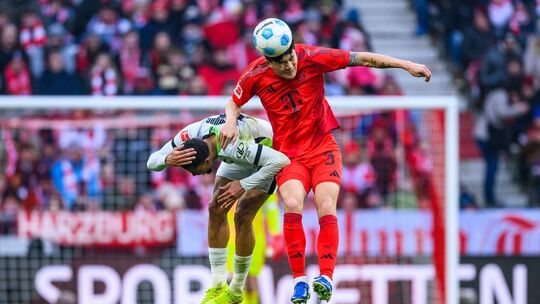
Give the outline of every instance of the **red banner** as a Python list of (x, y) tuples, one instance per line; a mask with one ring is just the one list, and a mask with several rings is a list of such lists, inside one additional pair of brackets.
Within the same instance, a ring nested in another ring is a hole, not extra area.
[(169, 211), (153, 212), (63, 212), (19, 212), (18, 217), (18, 224), (17, 229), (19, 237), (30, 238), (40, 238), (61, 245), (86, 246), (114, 246), (127, 247), (140, 245), (145, 246), (167, 245), (173, 243), (175, 236), (175, 224), (174, 213)]

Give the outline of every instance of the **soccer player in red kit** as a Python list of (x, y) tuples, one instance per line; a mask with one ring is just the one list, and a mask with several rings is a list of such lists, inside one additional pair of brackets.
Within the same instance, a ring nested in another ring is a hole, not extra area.
[[(402, 68), (415, 77), (424, 77), (428, 82), (432, 74), (424, 65), (379, 54), (364, 52), (357, 52), (303, 45), (292, 42), (287, 51), (274, 57), (267, 56), (258, 58), (245, 69), (226, 107), (226, 122), (220, 133), (219, 141), (223, 147), (237, 138), (238, 131), (235, 123), (241, 107), (255, 95), (259, 97), (266, 111), (274, 132), (273, 147), (290, 158), (291, 164), (285, 167), (276, 177), (285, 210), (283, 228), (288, 258), (295, 284), (291, 302), (296, 303), (306, 303), (309, 298), (309, 290), (305, 270), (305, 251), (306, 241), (302, 223), (302, 213), (304, 200), (308, 192), (313, 188), (316, 208), (318, 213), (320, 228), (317, 244), (320, 275), (313, 281), (313, 288), (320, 300), (328, 301), (332, 293), (332, 279), (335, 266), (339, 239), (338, 227), (336, 215), (336, 204), (340, 188), (342, 167), (341, 155), (331, 131), (340, 127), (324, 95), (324, 73), (355, 66), (365, 66), (377, 68)], [(272, 20), (283, 22), (273, 17), (260, 23), (259, 27), (271, 24)]]

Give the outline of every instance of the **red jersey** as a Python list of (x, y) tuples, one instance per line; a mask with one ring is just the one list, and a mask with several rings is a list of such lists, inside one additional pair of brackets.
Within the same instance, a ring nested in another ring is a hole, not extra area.
[(324, 95), (324, 73), (344, 68), (349, 65), (349, 51), (309, 46), (297, 44), (295, 48), (298, 60), (296, 77), (291, 80), (284, 79), (276, 75), (263, 56), (250, 64), (244, 71), (233, 92), (232, 99), (238, 106), (242, 106), (255, 95), (259, 96), (266, 111), (274, 132), (273, 147), (285, 154), (290, 158), (304, 154), (315, 148), (330, 131), (340, 127)]

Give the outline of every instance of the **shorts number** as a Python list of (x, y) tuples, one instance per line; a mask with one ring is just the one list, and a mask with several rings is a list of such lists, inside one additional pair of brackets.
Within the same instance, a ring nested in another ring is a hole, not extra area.
[(335, 158), (332, 152), (326, 152), (325, 155), (328, 159), (328, 161), (324, 164), (327, 165), (333, 165), (335, 162)]

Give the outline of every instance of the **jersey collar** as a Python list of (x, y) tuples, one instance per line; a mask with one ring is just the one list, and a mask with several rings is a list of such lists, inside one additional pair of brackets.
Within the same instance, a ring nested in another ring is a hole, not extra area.
[(210, 128), (209, 135), (212, 134), (214, 134), (215, 137), (216, 151), (217, 154), (215, 155), (219, 155), (221, 149), (219, 141), (219, 134), (220, 132), (218, 128), (214, 126), (211, 126)]

